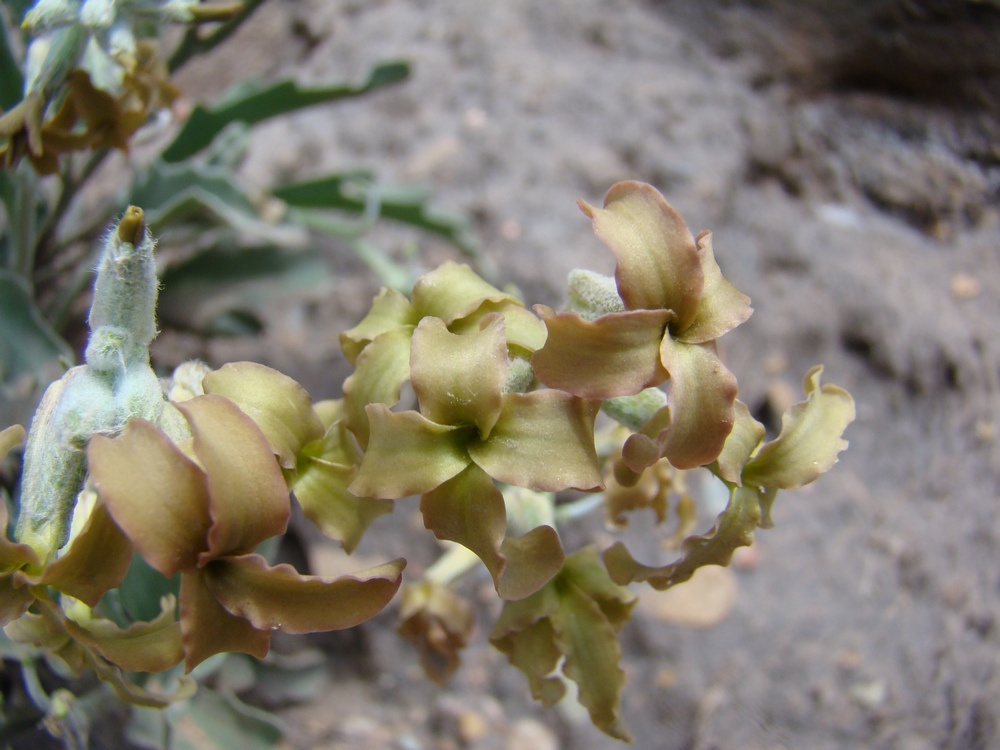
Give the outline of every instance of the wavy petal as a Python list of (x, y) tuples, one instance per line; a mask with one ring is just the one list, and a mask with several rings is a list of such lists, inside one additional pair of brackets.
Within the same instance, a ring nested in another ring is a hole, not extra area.
[(462, 335), (449, 332), (443, 321), (437, 318), (424, 318), (413, 333), (410, 360), (411, 381), (422, 414), (432, 421), (442, 425), (475, 425), (481, 437), (488, 436), (500, 414), (502, 389), (507, 376), (507, 350), (505, 342), (503, 317), (495, 312), (482, 319), (479, 330)]
[(186, 671), (189, 672), (206, 659), (218, 653), (232, 652), (248, 654), (257, 658), (263, 658), (269, 651), (271, 631), (254, 628), (246, 619), (232, 614), (219, 603), (206, 583), (205, 570), (195, 572), (182, 574), (179, 601), (179, 607)]
[(806, 376), (804, 384), (806, 400), (795, 405), (782, 416), (782, 428), (777, 438), (763, 446), (747, 465), (743, 473), (743, 482), (754, 486), (793, 489), (808, 484), (830, 469), (837, 461), (837, 455), (849, 445), (841, 436), (856, 416), (854, 400), (848, 392), (834, 385), (820, 385), (822, 367), (813, 367)]
[(204, 571), (206, 584), (223, 607), (235, 616), (244, 618), (260, 630), (280, 630), (290, 633), (307, 633), (351, 628), (369, 619), (386, 607), (399, 587), (406, 562), (402, 559), (334, 579), (300, 575), (292, 566), (284, 564), (269, 567), (264, 559), (257, 554), (212, 561)]
[(419, 322), (420, 316), (416, 313), (408, 300), (400, 292), (384, 287), (374, 299), (370, 311), (362, 321), (353, 328), (340, 334), (340, 343), (345, 356), (352, 365), (356, 364), (357, 358), (363, 349), (378, 336), (391, 330), (403, 329), (409, 331)]
[(594, 231), (615, 255), (617, 260), (615, 276), (619, 292), (627, 310), (654, 309), (670, 310), (675, 314), (674, 330), (684, 330), (695, 317), (704, 283), (703, 271), (693, 236), (681, 216), (652, 185), (631, 181), (617, 183), (607, 193), (601, 210), (580, 201), (580, 207), (593, 221)]
[(717, 458), (718, 474), (724, 480), (738, 486), (742, 484), (742, 474), (745, 466), (764, 438), (766, 433), (764, 426), (751, 416), (747, 405), (736, 399), (734, 406), (736, 415), (733, 429), (727, 438), (722, 451)]
[(413, 307), (420, 317), (434, 317), (442, 319), (448, 325), (475, 312), (484, 302), (522, 304), (517, 298), (494, 287), (477, 275), (468, 265), (447, 261), (435, 270), (421, 277), (414, 286), (411, 297)]
[(241, 554), (251, 551), (264, 540), (285, 533), (290, 513), (289, 492), (270, 445), (253, 420), (230, 401), (219, 396), (205, 395), (175, 405), (189, 421), (193, 436), (193, 449), (206, 474), (209, 491), (209, 511), (212, 521), (208, 537), (208, 550), (199, 557), (199, 566), (220, 555)]
[(64, 624), (71, 635), (112, 663), (128, 671), (159, 672), (166, 670), (180, 663), (184, 656), (180, 624), (175, 619), (175, 600), (172, 596), (163, 598), (161, 615), (149, 622), (137, 622), (124, 629), (107, 619), (94, 619), (83, 625), (67, 619)]
[(113, 521), (104, 505), (98, 502), (80, 533), (71, 541), (65, 553), (47, 566), (38, 580), (31, 582), (52, 587), (94, 607), (105, 592), (120, 585), (124, 579), (132, 562), (133, 548), (127, 537)]
[(355, 372), (345, 380), (343, 387), (343, 401), (347, 426), (353, 432), (362, 448), (367, 448), (370, 429), (365, 409), (368, 404), (377, 403), (391, 406), (399, 401), (401, 387), (410, 376), (410, 364), (412, 328), (392, 330), (378, 336), (357, 359)]
[(712, 341), (746, 321), (751, 315), (753, 311), (748, 297), (737, 290), (735, 286), (724, 277), (714, 257), (711, 232), (706, 231), (699, 234), (697, 241), (701, 266), (704, 276), (704, 285), (696, 315), (690, 325), (683, 329), (678, 328), (675, 337), (690, 343), (701, 343)]
[(253, 419), (266, 437), (284, 469), (294, 468), (297, 457), (304, 444), (322, 438), (324, 426), (313, 409), (311, 397), (298, 382), (274, 369), (252, 362), (229, 363), (206, 375), (203, 381), (204, 393), (226, 397)]
[(4, 458), (10, 450), (24, 442), (26, 435), (25, 429), (20, 425), (12, 425), (0, 431), (0, 461)]
[(539, 380), (544, 384), (584, 398), (602, 399), (636, 394), (646, 388), (663, 382), (668, 375), (660, 361), (659, 346), (671, 314), (664, 310), (644, 310), (609, 314), (589, 322), (575, 313), (556, 313), (544, 305), (536, 305), (535, 309), (548, 327), (548, 337), (544, 346), (532, 356), (532, 364)]
[(112, 439), (99, 435), (92, 437), (87, 452), (91, 478), (101, 499), (111, 516), (146, 561), (165, 577), (171, 577), (180, 570), (194, 568), (199, 556), (207, 547), (208, 530), (210, 526), (208, 485), (204, 472), (181, 452), (163, 432), (144, 420), (132, 418), (117, 438)]
[(466, 447), (471, 430), (439, 425), (412, 411), (397, 413), (391, 412), (384, 404), (370, 404), (366, 409), (371, 428), (370, 441), (357, 475), (348, 490), (357, 496), (396, 499), (427, 492), (461, 472), (470, 462)]
[(675, 341), (666, 335), (660, 345), (661, 360), (670, 374), (668, 405), (643, 428), (642, 433), (655, 440), (659, 447), (659, 456), (666, 457), (676, 468), (687, 469), (707, 464), (717, 459), (735, 422), (734, 402), (737, 391), (737, 379), (723, 364), (717, 355), (713, 344), (693, 345)]
[(506, 300), (499, 302), (484, 302), (470, 315), (457, 320), (447, 327), (452, 333), (462, 334), (477, 330), (480, 322), (487, 315), (495, 312), (503, 315), (506, 340), (508, 347), (519, 348), (529, 354), (544, 346), (547, 334), (545, 324), (532, 312), (518, 303)]
[(468, 444), (468, 455), (496, 481), (537, 490), (558, 491), (570, 488), (592, 490), (603, 487), (595, 448), (593, 428), (600, 402), (577, 398), (561, 391), (545, 390), (524, 394), (512, 393), (503, 395), (501, 415), (487, 440)]

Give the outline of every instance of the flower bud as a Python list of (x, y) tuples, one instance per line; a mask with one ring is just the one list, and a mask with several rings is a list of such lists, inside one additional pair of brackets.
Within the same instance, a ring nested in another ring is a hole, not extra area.
[(574, 269), (568, 276), (568, 289), (570, 297), (568, 309), (577, 313), (586, 320), (593, 320), (607, 314), (625, 311), (624, 303), (618, 293), (615, 279), (588, 270)]

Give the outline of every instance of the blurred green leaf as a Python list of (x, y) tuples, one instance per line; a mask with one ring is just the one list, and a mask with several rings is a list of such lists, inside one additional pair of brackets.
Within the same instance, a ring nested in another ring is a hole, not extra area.
[(159, 300), (159, 316), (162, 321), (178, 327), (211, 335), (237, 335), (255, 333), (263, 327), (263, 309), (277, 299), (320, 291), (327, 282), (328, 274), (321, 254), (316, 250), (289, 252), (270, 246), (232, 251), (215, 249), (204, 252), (187, 262), (169, 269), (162, 275), (163, 287)]
[(117, 590), (119, 603), (131, 621), (151, 621), (161, 614), (161, 597), (171, 594), (179, 596), (180, 574), (168, 579), (154, 569), (139, 555), (135, 554), (127, 575), (121, 585)]
[(0, 269), (0, 383), (8, 382), (18, 375), (37, 373), (46, 365), (60, 358), (72, 361), (73, 352), (69, 345), (53, 331), (35, 306), (29, 286), (25, 281), (5, 269)]
[(373, 172), (366, 170), (354, 170), (311, 180), (287, 184), (274, 190), (272, 195), (297, 210), (296, 215), (308, 226), (326, 231), (315, 210), (337, 210), (360, 215), (369, 222), (382, 217), (414, 226), (450, 241), (469, 255), (474, 256), (479, 252), (471, 235), (469, 222), (464, 216), (435, 210), (426, 206), (432, 194), (428, 188), (416, 186), (388, 186), (375, 183)]
[[(0, 13), (0, 110), (7, 110), (20, 101), (23, 93), (23, 78), (15, 56), (10, 46), (9, 36), (11, 32), (7, 27), (7, 19)], [(19, 12), (15, 14), (15, 18), (21, 17)], [(6, 3), (10, 5), (15, 5), (15, 3)]]
[(203, 688), (185, 705), (183, 713), (173, 717), (173, 740), (170, 750), (230, 750), (235, 747), (244, 750), (271, 750), (281, 742), (285, 729), (278, 718), (266, 712), (244, 704), (234, 696), (222, 694)]
[(237, 176), (227, 168), (214, 165), (172, 165), (156, 162), (136, 180), (129, 198), (130, 203), (144, 208), (147, 222), (155, 233), (163, 239), (195, 240), (204, 245), (207, 238), (213, 241), (219, 239), (206, 234), (205, 230), (222, 226), (247, 236), (281, 245), (300, 244), (305, 235), (301, 229), (284, 224), (272, 224), (261, 219), (255, 206), (239, 188)]
[(401, 60), (378, 65), (369, 74), (368, 79), (358, 85), (345, 84), (314, 88), (301, 88), (293, 81), (285, 80), (264, 88), (251, 84), (244, 84), (234, 89), (213, 109), (197, 106), (176, 138), (161, 155), (166, 162), (177, 162), (193, 156), (210, 144), (217, 134), (231, 122), (241, 121), (252, 125), (276, 116), (319, 104), (362, 95), (380, 87), (400, 82), (409, 76), (409, 65)]

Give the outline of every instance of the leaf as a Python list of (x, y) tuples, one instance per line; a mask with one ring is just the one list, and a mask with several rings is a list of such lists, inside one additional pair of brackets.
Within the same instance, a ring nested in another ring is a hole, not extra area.
[(0, 14), (0, 111), (9, 110), (21, 100), (23, 93), (23, 77), (10, 45), (11, 30), (7, 28), (7, 20), (4, 14)]
[(194, 698), (185, 705), (185, 710), (169, 714), (172, 727), (170, 746), (171, 750), (230, 750), (235, 747), (244, 750), (272, 750), (280, 745), (285, 731), (283, 723), (275, 716), (265, 711), (251, 707), (238, 700), (235, 696), (224, 694), (202, 687)]
[(289, 251), (273, 246), (234, 249), (216, 248), (204, 251), (186, 261), (167, 269), (162, 275), (162, 289), (158, 305), (159, 319), (175, 327), (208, 335), (244, 335), (256, 333), (264, 328), (268, 307), (283, 299), (296, 298), (325, 291), (330, 277), (322, 254), (316, 249)]
[(0, 383), (7, 383), (19, 375), (37, 373), (47, 365), (59, 359), (72, 362), (74, 358), (72, 349), (51, 327), (45, 320), (34, 303), (29, 285), (25, 281), (6, 269), (0, 269)]
[[(291, 183), (275, 188), (271, 194), (291, 207), (302, 223), (315, 229), (341, 235), (357, 234), (364, 231), (375, 218), (380, 217), (415, 227), (441, 237), (473, 256), (478, 253), (477, 243), (472, 234), (470, 222), (464, 216), (434, 209), (428, 206), (431, 192), (423, 187), (383, 185), (375, 182), (374, 173), (369, 170), (352, 170), (306, 181)], [(359, 215), (363, 223), (354, 229), (343, 226), (335, 231), (335, 226), (319, 218), (330, 210)]]
[(294, 82), (286, 80), (261, 88), (252, 84), (241, 86), (229, 92), (217, 106), (211, 109), (198, 105), (174, 140), (161, 154), (166, 162), (178, 162), (191, 157), (206, 147), (230, 123), (239, 121), (251, 125), (300, 109), (364, 94), (383, 86), (394, 84), (406, 79), (410, 72), (406, 62), (395, 61), (381, 64), (372, 69), (365, 81), (358, 85), (337, 85), (313, 88), (301, 88)]

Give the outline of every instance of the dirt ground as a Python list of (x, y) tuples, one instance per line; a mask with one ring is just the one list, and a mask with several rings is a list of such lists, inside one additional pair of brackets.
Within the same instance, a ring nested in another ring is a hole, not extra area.
[[(385, 181), (432, 184), (437, 206), (471, 215), (493, 281), (518, 285), (529, 303), (561, 304), (567, 270), (578, 266), (610, 273), (613, 262), (575, 206), (578, 197), (594, 202), (618, 179), (641, 179), (659, 187), (695, 230), (713, 229), (717, 256), (727, 276), (754, 300), (754, 318), (724, 340), (728, 365), (740, 378), (741, 397), (760, 416), (779, 415), (810, 365), (825, 363), (825, 379), (850, 389), (859, 412), (839, 465), (817, 485), (778, 498), (774, 529), (759, 533), (755, 552), (737, 571), (734, 609), (713, 628), (693, 628), (663, 619), (644, 606), (624, 631), (625, 720), (640, 749), (871, 748), (978, 750), (1000, 747), (1000, 335), (1000, 97), (1000, 8), (994, 2), (706, 2), (619, 0), (423, 0), (271, 0), (233, 43), (183, 73), (182, 86), (207, 97), (231, 80), (289, 73), (306, 82), (361, 78), (373, 63), (402, 57), (414, 65), (411, 81), (355, 102), (311, 111), (257, 129), (244, 176), (260, 185), (371, 164)], [(479, 633), (454, 680), (439, 688), (422, 677), (415, 652), (395, 636), (392, 610), (352, 634), (320, 640), (333, 653), (329, 690), (282, 712), (291, 727), (289, 748), (594, 750), (617, 747), (571, 705), (547, 712), (532, 703), (525, 679), (485, 643), (498, 605), (485, 596), (479, 604)], [(197, 352), (215, 361), (256, 358), (298, 377), (317, 398), (336, 396), (346, 371), (336, 334), (361, 318), (378, 284), (344, 248), (328, 247), (336, 278), (328, 295), (274, 311), (274, 323), (258, 338), (212, 342)], [(393, 519), (381, 519), (356, 553), (360, 565), (415, 549), (412, 574), (435, 547), (411, 526), (417, 503), (401, 500)], [(455, 251), (414, 234), (380, 228), (372, 240), (400, 258), (416, 240), (418, 261), (430, 268)], [(200, 344), (165, 334), (159, 364)]]

